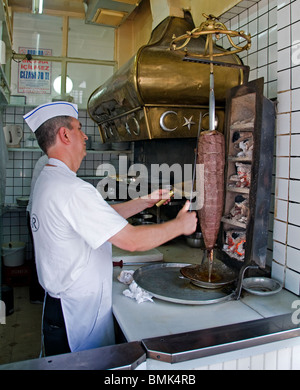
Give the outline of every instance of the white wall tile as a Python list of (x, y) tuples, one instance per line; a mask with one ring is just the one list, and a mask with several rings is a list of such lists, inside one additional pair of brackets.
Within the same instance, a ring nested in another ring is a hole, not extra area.
[(280, 264), (285, 265), (286, 261), (286, 245), (275, 241), (273, 243), (273, 259)]
[(259, 51), (258, 52), (258, 66), (260, 67), (266, 65), (268, 61), (268, 50), (269, 49), (265, 48)]
[(257, 68), (258, 64), (258, 56), (257, 52), (255, 52), (248, 55), (248, 66), (251, 68), (249, 69), (253, 69)]
[(248, 21), (248, 12), (246, 9), (245, 11), (241, 12), (238, 17), (239, 17), (239, 26), (243, 26), (247, 25)]
[[(288, 192), (289, 181), (286, 179), (282, 179), (276, 178), (275, 187), (275, 194), (277, 198), (281, 199), (288, 200), (289, 193)], [(300, 182), (299, 183), (300, 185)]]
[(294, 66), (300, 65), (300, 38), (297, 40), (292, 42), (291, 53), (291, 65)]
[[(289, 205), (288, 216), (288, 222), (294, 224), (299, 224), (300, 218), (300, 203), (291, 203), (290, 201)], [(300, 237), (299, 235), (299, 239), (300, 241)], [(300, 199), (299, 200), (300, 202)]]
[(290, 160), (290, 178), (296, 179), (300, 179), (300, 158), (298, 157), (291, 157)]
[(294, 133), (299, 133), (300, 135), (300, 112), (292, 112), (291, 117), (291, 132)]
[(277, 99), (277, 91), (278, 89), (277, 84), (277, 80), (275, 80), (273, 81), (268, 83), (268, 94), (266, 96), (267, 98), (272, 99)]
[[(286, 113), (284, 114), (279, 114), (277, 115), (276, 130), (277, 135), (284, 134), (289, 134), (290, 132), (290, 113)], [(279, 72), (282, 73), (284, 72)]]
[(277, 58), (277, 26), (275, 26), (269, 29), (269, 45), (271, 45), (276, 44), (276, 50), (274, 54), (274, 56), (276, 56)]
[(289, 224), (287, 230), (287, 244), (298, 249), (300, 249), (300, 226), (296, 226), (292, 225)]
[(290, 137), (287, 135), (280, 135), (276, 137), (276, 156), (288, 157), (290, 154)]
[[(251, 35), (251, 37), (257, 34), (258, 32), (258, 21), (259, 20), (255, 19), (251, 21), (248, 26), (248, 30)], [(252, 45), (251, 48), (253, 49)]]
[(292, 349), (290, 348), (283, 348), (277, 351), (277, 365), (276, 370), (290, 370), (291, 366), (292, 353)]
[(299, 295), (300, 293), (300, 274), (292, 270), (288, 269), (286, 269), (285, 284), (285, 288), (297, 295)]
[(289, 268), (298, 272), (300, 272), (300, 250), (288, 246), (287, 249), (287, 265)]
[(276, 159), (276, 177), (283, 178), (289, 178), (289, 158), (285, 157), (279, 157), (277, 158)]
[(292, 350), (292, 362), (291, 369), (294, 370), (300, 370), (300, 346), (294, 346)]
[[(274, 80), (278, 79), (277, 78), (277, 62), (274, 62), (268, 65), (268, 79), (269, 81)], [(270, 58), (269, 59), (270, 61)]]
[(257, 36), (253, 36), (252, 38), (251, 36), (251, 48), (249, 52), (245, 53), (246, 54), (257, 52), (258, 48), (258, 38)]
[(300, 134), (294, 134), (292, 135), (291, 136), (291, 156), (300, 156)]
[(275, 201), (275, 205), (274, 218), (284, 222), (287, 222), (288, 212), (288, 202), (284, 200), (276, 199)]
[(279, 113), (283, 113), (290, 112), (291, 110), (291, 106), (290, 102), (291, 94), (288, 90), (287, 92), (278, 93), (278, 101), (277, 112)]
[(285, 277), (285, 268), (284, 266), (277, 263), (278, 262), (273, 261), (272, 263), (271, 276), (273, 278), (276, 280), (277, 280), (282, 283), (284, 283)]
[(278, 71), (290, 68), (291, 61), (290, 56), (290, 48), (288, 47), (278, 52), (277, 57), (277, 67)]
[(286, 239), (287, 225), (285, 222), (274, 220), (274, 226), (273, 235), (273, 239), (277, 241), (282, 243), (286, 243)]
[(268, 21), (269, 31), (270, 29), (271, 25), (272, 26), (274, 27), (275, 25), (277, 29), (277, 10), (276, 5), (274, 8), (269, 10), (268, 17), (269, 20)]
[(277, 13), (277, 26), (278, 30), (281, 29), (290, 24), (290, 7), (282, 7), (284, 8), (280, 8)]
[(298, 21), (299, 21), (300, 17), (299, 13), (300, 5), (300, 1), (298, 0), (291, 2), (291, 22), (294, 23)]
[(258, 15), (261, 15), (267, 12), (268, 10), (268, 5), (269, 7), (268, 0), (260, 0), (258, 3)]
[(292, 111), (295, 111), (300, 110), (300, 88), (297, 89), (293, 90), (292, 91), (292, 97), (291, 95), (292, 101)]
[(300, 39), (300, 21), (296, 22), (297, 23), (292, 24), (291, 29), (291, 34), (292, 44), (298, 43)]
[(291, 84), (292, 88), (299, 88), (300, 86), (300, 65), (293, 68), (292, 69), (292, 82)]
[(254, 20), (257, 19), (258, 13), (257, 14), (258, 9), (257, 4), (255, 4), (249, 8), (248, 9), (248, 21), (249, 23)]
[(258, 44), (258, 48), (259, 50), (268, 46), (268, 31), (266, 30), (258, 34), (258, 41), (257, 39)]
[[(258, 67), (257, 77), (259, 78), (263, 77), (265, 81), (266, 80), (268, 79), (268, 66), (266, 65), (267, 66), (263, 66), (259, 68)], [(265, 85), (266, 87), (266, 84)]]
[(268, 58), (269, 56), (268, 61), (269, 63), (276, 62), (277, 64), (277, 57), (278, 59), (277, 52), (277, 44), (271, 44), (273, 45), (269, 45), (268, 50)]
[(289, 200), (291, 201), (300, 202), (300, 181), (292, 180), (290, 180), (289, 183)]
[(278, 39), (277, 43), (278, 47), (278, 50), (281, 50), (291, 45), (291, 37), (290, 32), (290, 28), (289, 26), (279, 30), (278, 31), (277, 37)]

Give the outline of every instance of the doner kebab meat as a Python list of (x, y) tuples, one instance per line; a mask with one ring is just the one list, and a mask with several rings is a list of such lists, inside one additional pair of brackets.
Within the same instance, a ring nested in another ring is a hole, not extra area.
[(201, 132), (198, 141), (197, 164), (203, 164), (204, 172), (204, 193), (203, 206), (198, 211), (197, 210), (201, 229), (206, 249), (211, 254), (216, 242), (220, 226), (223, 211), (224, 195), (224, 176), (225, 154), (225, 142), (223, 134), (215, 130)]

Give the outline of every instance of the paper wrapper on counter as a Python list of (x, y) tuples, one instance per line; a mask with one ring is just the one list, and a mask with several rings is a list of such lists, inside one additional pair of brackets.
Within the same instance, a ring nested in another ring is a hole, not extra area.
[(128, 297), (136, 300), (138, 304), (139, 303), (140, 303), (148, 301), (153, 302), (152, 297), (150, 294), (138, 286), (134, 280), (129, 286), (129, 289), (123, 291), (123, 294)]
[(133, 275), (134, 271), (132, 270), (123, 270), (119, 275), (117, 278), (120, 282), (128, 285), (132, 283), (133, 279)]
[(148, 292), (139, 287), (133, 279), (134, 270), (123, 270), (119, 275), (117, 278), (120, 282), (130, 286), (129, 287), (129, 288), (123, 291), (123, 295), (130, 298), (134, 299), (138, 302), (136, 303), (141, 303), (146, 301), (150, 301), (153, 302), (152, 297)]

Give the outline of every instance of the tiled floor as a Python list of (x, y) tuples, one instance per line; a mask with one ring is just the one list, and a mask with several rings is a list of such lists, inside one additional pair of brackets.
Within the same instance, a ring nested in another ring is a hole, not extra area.
[(14, 313), (6, 317), (6, 324), (0, 324), (0, 364), (5, 364), (29, 359), (38, 358), (41, 350), (41, 321), (43, 304), (31, 304), (29, 298), (29, 287), (14, 287)]

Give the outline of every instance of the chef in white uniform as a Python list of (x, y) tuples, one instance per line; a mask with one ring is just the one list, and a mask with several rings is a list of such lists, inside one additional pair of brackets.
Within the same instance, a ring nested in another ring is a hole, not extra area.
[(175, 219), (160, 225), (132, 226), (127, 222), (127, 218), (153, 205), (160, 199), (166, 198), (166, 191), (162, 190), (148, 196), (111, 206), (107, 204), (95, 187), (77, 177), (76, 173), (86, 153), (85, 142), (88, 138), (84, 133), (78, 120), (78, 106), (67, 102), (53, 102), (39, 106), (24, 116), (26, 122), (35, 134), (40, 147), (48, 156), (49, 160), (37, 179), (32, 198), (31, 225), (34, 241), (37, 271), (40, 283), (46, 291), (44, 314), (44, 336), (45, 354), (49, 355), (84, 350), (114, 344), (114, 336), (112, 306), (112, 244), (129, 251), (152, 249), (181, 234), (191, 234), (196, 230), (197, 219), (195, 212), (189, 212), (189, 202), (184, 206)]

